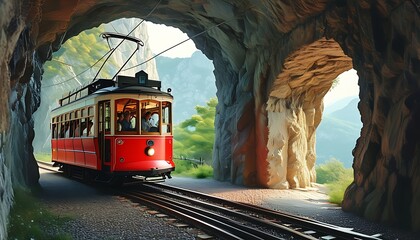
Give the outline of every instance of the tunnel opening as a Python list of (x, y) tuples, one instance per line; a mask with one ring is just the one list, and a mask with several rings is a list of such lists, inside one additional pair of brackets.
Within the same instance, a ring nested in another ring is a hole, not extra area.
[[(171, 93), (174, 97), (174, 111), (173, 120), (176, 125), (195, 114), (195, 105), (203, 105), (216, 95), (216, 90), (213, 64), (202, 52), (196, 49), (192, 40), (188, 40), (188, 36), (179, 29), (144, 21), (131, 35), (140, 38), (145, 42), (145, 46), (134, 57), (125, 68), (130, 70), (121, 72), (122, 75), (133, 76), (137, 71), (144, 70), (149, 74), (149, 78), (159, 80), (164, 90), (171, 88)], [(67, 40), (53, 56), (52, 60), (45, 63), (41, 92), (41, 105), (34, 115), (35, 127), (35, 138), (33, 145), (36, 158), (47, 160), (51, 159), (51, 144), (50, 111), (58, 106), (58, 101), (62, 96), (91, 82), (102, 62), (92, 66), (99, 59), (109, 50), (109, 45), (99, 36), (103, 32), (115, 32), (126, 34), (143, 20), (135, 18), (129, 19), (119, 19), (82, 32), (78, 35)], [(108, 64), (103, 67), (105, 71), (101, 76), (107, 78), (112, 77), (122, 63), (135, 47), (131, 44), (122, 44), (111, 57)], [(211, 158), (206, 161), (211, 163)]]
[(324, 108), (324, 98), (332, 86), (335, 79), (342, 73), (352, 68), (351, 59), (344, 54), (338, 43), (333, 40), (321, 39), (301, 48), (286, 58), (283, 69), (274, 82), (267, 104), (268, 133), (267, 150), (267, 169), (268, 175), (266, 179), (268, 187), (281, 189), (309, 187), (316, 182), (316, 176), (315, 165), (317, 157), (316, 148), (316, 131), (322, 119)]

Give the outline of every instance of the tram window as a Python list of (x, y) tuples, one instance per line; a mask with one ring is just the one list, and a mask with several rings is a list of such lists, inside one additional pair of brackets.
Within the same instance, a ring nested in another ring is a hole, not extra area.
[(116, 117), (115, 115), (116, 130), (117, 132), (128, 131), (137, 131), (138, 127), (138, 123), (137, 119), (138, 113), (138, 101), (133, 99), (118, 99), (120, 100), (116, 100)]
[(74, 137), (79, 137), (81, 136), (80, 131), (81, 133), (80, 123), (80, 119), (76, 119), (78, 120), (75, 120), (75, 126), (74, 133)]
[(69, 127), (70, 123), (69, 125), (69, 121), (66, 121), (64, 125), (64, 138), (69, 138), (70, 134)]
[(106, 102), (105, 105), (105, 131), (110, 131), (111, 129), (111, 113), (110, 102)]
[(75, 126), (74, 125), (74, 121), (69, 121), (68, 137), (74, 137), (74, 130)]
[(93, 117), (89, 117), (91, 118), (88, 118), (87, 136), (94, 136), (94, 121)]
[(61, 123), (58, 123), (57, 126), (58, 130), (57, 128), (57, 138), (62, 138), (63, 136), (62, 135), (63, 129), (62, 131), (63, 127)]
[(160, 110), (161, 112), (160, 106), (160, 102), (147, 100), (148, 101), (141, 101), (141, 107), (142, 105), (141, 114), (142, 118), (141, 119), (141, 125), (142, 133), (155, 132), (160, 132)]
[(81, 136), (85, 136), (86, 128), (86, 120), (87, 119), (83, 118), (81, 119), (80, 120)]
[(57, 138), (57, 124), (53, 123), (52, 126), (52, 137), (53, 139)]
[(162, 123), (163, 127), (162, 130), (163, 132), (170, 133), (171, 131), (171, 103), (169, 102), (163, 102), (162, 105)]

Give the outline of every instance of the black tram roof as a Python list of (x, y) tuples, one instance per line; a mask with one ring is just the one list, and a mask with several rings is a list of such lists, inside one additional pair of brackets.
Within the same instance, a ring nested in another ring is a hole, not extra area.
[(130, 94), (141, 94), (146, 95), (163, 96), (167, 96), (172, 98), (172, 95), (166, 92), (163, 92), (157, 89), (151, 88), (152, 87), (136, 86), (124, 86), (122, 87), (108, 87), (100, 89), (93, 93), (94, 94), (102, 95), (109, 94), (117, 93)]
[(60, 107), (76, 101), (85, 97), (96, 94), (101, 95), (118, 93), (127, 94), (138, 94), (160, 96), (164, 96), (173, 97), (169, 92), (165, 92), (161, 91), (161, 81), (152, 80), (148, 79), (147, 75), (144, 71), (140, 71), (133, 77), (118, 75), (116, 79), (118, 81), (114, 81), (110, 79), (99, 79), (85, 86), (68, 93), (68, 94), (59, 100)]

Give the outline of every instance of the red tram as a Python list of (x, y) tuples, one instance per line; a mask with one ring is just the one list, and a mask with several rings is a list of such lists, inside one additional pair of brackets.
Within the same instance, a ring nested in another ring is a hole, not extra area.
[[(52, 153), (52, 161), (65, 172), (81, 174), (91, 177), (99, 181), (114, 182), (128, 181), (134, 178), (149, 181), (165, 180), (175, 168), (173, 160), (172, 107), (173, 96), (168, 92), (160, 91), (160, 82), (148, 79), (148, 74), (141, 70), (133, 77), (119, 75), (115, 77), (116, 81), (109, 79), (99, 79), (61, 99), (60, 106), (52, 111), (51, 125), (52, 137), (51, 141)], [(105, 37), (127, 38), (128, 36), (109, 34)], [(128, 37), (132, 41), (139, 41), (137, 38)]]

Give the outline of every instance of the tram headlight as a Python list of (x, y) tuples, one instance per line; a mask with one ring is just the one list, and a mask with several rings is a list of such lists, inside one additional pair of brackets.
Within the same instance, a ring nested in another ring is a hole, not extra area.
[(154, 148), (150, 147), (149, 146), (146, 150), (146, 154), (149, 156), (153, 156), (155, 153), (155, 152)]

